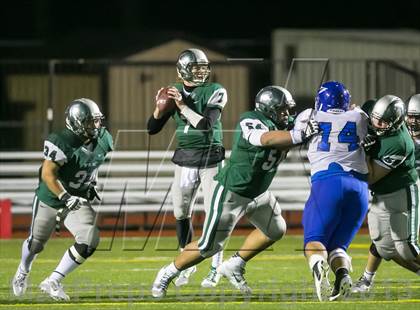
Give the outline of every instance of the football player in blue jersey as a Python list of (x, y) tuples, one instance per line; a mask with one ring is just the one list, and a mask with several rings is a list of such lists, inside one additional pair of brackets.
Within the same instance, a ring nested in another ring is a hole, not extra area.
[[(331, 301), (348, 296), (351, 291), (352, 280), (349, 275), (351, 268), (351, 260), (346, 250), (359, 229), (368, 210), (368, 188), (367, 179), (368, 169), (365, 159), (365, 152), (359, 145), (367, 133), (368, 116), (358, 108), (350, 109), (350, 93), (341, 82), (331, 81), (325, 83), (319, 88), (315, 101), (315, 110), (309, 109), (301, 113), (296, 120), (295, 129), (299, 128), (301, 121), (313, 117), (319, 123), (320, 133), (312, 138), (309, 144), (308, 155), (311, 166), (311, 192), (305, 206), (303, 217), (305, 255), (313, 274), (317, 296), (320, 301)], [(328, 275), (330, 268), (335, 274), (335, 282), (332, 290), (328, 279)]]

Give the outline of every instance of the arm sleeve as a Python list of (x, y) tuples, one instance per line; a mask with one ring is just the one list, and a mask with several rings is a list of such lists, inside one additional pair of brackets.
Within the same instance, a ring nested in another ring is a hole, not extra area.
[(197, 123), (196, 129), (205, 130), (210, 130), (214, 125), (219, 118), (221, 114), (221, 112), (219, 108), (206, 108), (204, 111), (202, 119)]
[(153, 115), (151, 115), (147, 123), (147, 128), (149, 135), (153, 135), (159, 133), (170, 117), (171, 115), (171, 113), (166, 113), (159, 119), (155, 119)]

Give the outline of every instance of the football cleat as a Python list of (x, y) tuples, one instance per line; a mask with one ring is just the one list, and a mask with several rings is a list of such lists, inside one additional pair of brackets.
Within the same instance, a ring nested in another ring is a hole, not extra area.
[(23, 272), (19, 266), (14, 277), (12, 281), (13, 292), (15, 296), (22, 296), (26, 292), (28, 284), (28, 279), (29, 273)]
[(226, 277), (234, 287), (242, 292), (244, 294), (249, 295), (253, 294), (251, 289), (248, 285), (244, 277), (245, 271), (245, 269), (240, 266), (236, 265), (234, 265), (228, 260), (224, 262), (217, 268), (217, 273), (218, 273), (222, 276)]
[(160, 269), (153, 283), (152, 290), (152, 296), (155, 298), (160, 298), (165, 296), (166, 294), (167, 289), (169, 285), (176, 276), (176, 274), (172, 273), (166, 268), (169, 266), (165, 266)]
[(352, 287), (352, 281), (351, 277), (347, 274), (340, 279), (341, 280), (336, 280), (333, 291), (329, 299), (331, 301), (333, 301), (347, 298), (351, 293)]
[(197, 271), (196, 265), (182, 271), (181, 272), (178, 277), (175, 281), (174, 284), (178, 287), (188, 284), (190, 276)]
[(362, 275), (352, 288), (352, 293), (367, 293), (369, 292), (371, 288), (373, 283), (367, 279), (366, 278), (366, 277)]
[(331, 289), (330, 284), (328, 279), (329, 267), (328, 263), (324, 260), (321, 260), (316, 263), (313, 268), (313, 276), (315, 284), (316, 293), (319, 300), (320, 301), (328, 301), (331, 293)]
[(66, 301), (70, 300), (70, 297), (65, 293), (62, 285), (59, 281), (51, 279), (47, 277), (39, 286), (42, 292), (46, 293), (47, 294), (53, 299), (59, 301), (61, 300)]
[(203, 280), (200, 285), (204, 288), (211, 288), (216, 287), (221, 278), (221, 274), (218, 273), (216, 268), (212, 266), (208, 274)]

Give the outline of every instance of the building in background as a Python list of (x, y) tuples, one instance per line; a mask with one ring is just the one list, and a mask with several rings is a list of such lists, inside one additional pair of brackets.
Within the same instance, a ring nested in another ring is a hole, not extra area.
[[(158, 88), (177, 81), (176, 62), (179, 52), (191, 47), (196, 47), (205, 51), (212, 65), (211, 80), (223, 84), (228, 91), (229, 101), (223, 116), (224, 129), (232, 129), (240, 113), (247, 110), (253, 101), (250, 95), (250, 71), (248, 65), (226, 61), (229, 56), (197, 43), (181, 39), (163, 39), (154, 45), (126, 48), (122, 47), (113, 53), (119, 58), (98, 58), (99, 46), (93, 55), (86, 48), (86, 57), (92, 56), (96, 58), (71, 59), (15, 60), (0, 62), (1, 124), (0, 129), (2, 137), (0, 148), (4, 150), (38, 150), (42, 148), (43, 138), (49, 131), (64, 126), (64, 110), (69, 101), (75, 98), (88, 97), (99, 103), (106, 115), (106, 123), (114, 136), (120, 131), (116, 147), (121, 150), (144, 149), (148, 147), (148, 134), (121, 132), (121, 130), (141, 130), (146, 128), (145, 124), (154, 108), (154, 98)], [(174, 126), (166, 126), (163, 134), (151, 141), (151, 149), (167, 149), (173, 135)], [(226, 134), (226, 144), (231, 145), (231, 135)], [(13, 132), (9, 140), (6, 134)], [(107, 57), (111, 54), (104, 53)]]
[(321, 79), (324, 75), (324, 80), (340, 80), (348, 87), (352, 95), (352, 101), (357, 104), (363, 103), (367, 98), (380, 97), (388, 93), (392, 93), (405, 98), (419, 90), (419, 82), (417, 76), (420, 71), (420, 32), (411, 30), (327, 30), (313, 29), (309, 30), (289, 29), (278, 29), (272, 32), (272, 59), (274, 63), (273, 76), (274, 83), (284, 85), (288, 79), (288, 87), (300, 103), (305, 107), (312, 105), (315, 93), (321, 83)]

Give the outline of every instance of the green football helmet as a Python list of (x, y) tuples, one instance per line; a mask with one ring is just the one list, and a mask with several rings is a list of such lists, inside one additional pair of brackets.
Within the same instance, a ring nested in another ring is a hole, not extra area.
[(420, 94), (416, 94), (412, 96), (408, 99), (407, 114), (406, 120), (407, 126), (412, 136), (416, 136), (420, 135)]
[[(404, 102), (400, 98), (393, 95), (386, 95), (376, 101), (371, 110), (370, 117), (372, 124), (374, 130), (378, 136), (390, 135), (396, 132), (401, 126), (404, 122), (406, 112)], [(381, 127), (377, 126), (382, 123)]]
[(100, 122), (104, 117), (97, 104), (93, 100), (85, 98), (81, 98), (75, 100), (70, 103), (65, 112), (66, 118), (66, 127), (77, 135), (83, 139), (85, 138), (90, 139), (96, 139), (99, 135), (101, 124), (98, 128), (94, 123)]
[(265, 116), (271, 119), (276, 125), (280, 129), (288, 129), (293, 123), (296, 115), (295, 110), (296, 104), (288, 90), (282, 87), (278, 86), (266, 86), (260, 90), (256, 96), (255, 103), (255, 110), (262, 112)]
[(209, 77), (211, 71), (208, 59), (204, 52), (199, 49), (192, 48), (184, 51), (179, 55), (177, 63), (177, 69), (178, 75), (181, 79), (190, 83), (194, 86), (198, 86), (201, 85), (207, 81)]

